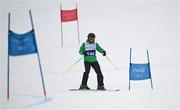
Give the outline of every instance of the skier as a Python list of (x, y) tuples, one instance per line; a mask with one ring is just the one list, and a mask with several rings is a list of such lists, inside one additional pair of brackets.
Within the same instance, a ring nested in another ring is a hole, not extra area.
[(79, 53), (82, 55), (84, 55), (84, 60), (85, 72), (83, 74), (82, 81), (79, 89), (81, 90), (83, 89), (87, 90), (91, 89), (87, 86), (87, 83), (88, 79), (91, 66), (92, 66), (92, 67), (95, 71), (97, 75), (97, 81), (98, 83), (97, 90), (105, 90), (104, 84), (103, 81), (103, 74), (102, 74), (100, 66), (96, 58), (96, 50), (101, 53), (104, 55), (102, 56), (106, 56), (106, 51), (102, 48), (101, 48), (99, 44), (95, 42), (95, 34), (93, 33), (89, 33), (87, 37), (88, 37), (87, 41), (82, 44), (80, 48)]

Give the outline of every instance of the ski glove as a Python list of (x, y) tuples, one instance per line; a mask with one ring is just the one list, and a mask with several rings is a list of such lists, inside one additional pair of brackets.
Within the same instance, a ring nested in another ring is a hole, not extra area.
[(85, 50), (83, 53), (84, 56), (87, 56), (88, 55)]
[(103, 53), (103, 56), (106, 56), (106, 51), (103, 51), (102, 55)]

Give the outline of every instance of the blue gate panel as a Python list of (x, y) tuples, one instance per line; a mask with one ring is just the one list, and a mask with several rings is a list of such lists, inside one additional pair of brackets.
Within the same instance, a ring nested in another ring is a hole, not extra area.
[(24, 34), (17, 34), (11, 31), (9, 31), (9, 55), (14, 56), (25, 55), (35, 53), (37, 53), (37, 48), (36, 44), (34, 31), (33, 30)]
[(135, 64), (131, 63), (130, 66), (130, 80), (141, 80), (150, 79), (151, 78), (150, 71), (150, 67), (149, 63), (147, 64)]

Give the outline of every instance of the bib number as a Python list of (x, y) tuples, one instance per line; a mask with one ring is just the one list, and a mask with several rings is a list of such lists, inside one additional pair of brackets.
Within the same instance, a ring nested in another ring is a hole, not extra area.
[(86, 55), (91, 56), (95, 56), (96, 54), (95, 50), (89, 50), (85, 52), (88, 54)]

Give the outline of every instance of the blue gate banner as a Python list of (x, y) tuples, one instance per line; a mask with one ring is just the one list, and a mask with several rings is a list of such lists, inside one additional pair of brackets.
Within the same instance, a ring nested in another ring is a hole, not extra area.
[(130, 66), (130, 80), (141, 80), (150, 79), (151, 77), (150, 72), (150, 68), (149, 63), (145, 64), (135, 64), (131, 63)]
[(24, 34), (18, 34), (11, 31), (9, 31), (9, 55), (14, 56), (25, 55), (35, 53), (37, 53), (37, 48), (36, 44), (34, 31), (32, 31), (34, 30), (30, 31)]

